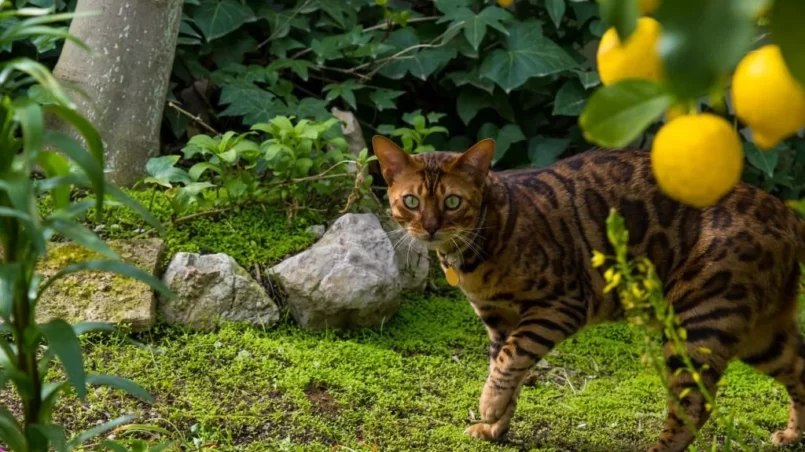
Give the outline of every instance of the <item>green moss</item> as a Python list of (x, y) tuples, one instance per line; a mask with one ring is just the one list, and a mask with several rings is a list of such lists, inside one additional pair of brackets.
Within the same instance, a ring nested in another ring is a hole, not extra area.
[[(174, 219), (167, 199), (161, 194), (150, 191), (128, 192), (143, 205), (150, 208), (160, 221), (170, 226), (164, 238), (166, 242), (166, 256), (170, 259), (176, 252), (213, 253), (226, 253), (247, 269), (251, 269), (254, 265), (271, 266), (287, 256), (302, 251), (315, 241), (315, 237), (305, 233), (305, 228), (321, 219), (309, 214), (300, 214), (292, 224), (288, 223), (285, 212), (258, 204), (214, 215), (204, 215), (189, 221), (184, 221), (174, 227), (169, 224)], [(106, 238), (130, 238), (156, 235), (133, 211), (111, 203), (106, 209), (104, 222), (100, 234)], [(94, 215), (90, 212), (88, 220), (91, 227), (100, 226), (93, 222)], [(198, 210), (191, 210), (184, 215), (197, 214)]]
[[(398, 314), (381, 328), (347, 332), (309, 332), (285, 323), (267, 332), (228, 324), (215, 333), (198, 333), (163, 327), (136, 337), (145, 347), (112, 338), (87, 340), (87, 364), (93, 371), (130, 377), (156, 395), (157, 402), (149, 407), (112, 390), (91, 391), (87, 405), (69, 400), (70, 410), (59, 410), (59, 417), (74, 431), (94, 425), (100, 419), (131, 412), (142, 413), (140, 421), (154, 423), (171, 431), (170, 437), (191, 448), (194, 441), (216, 445), (219, 451), (305, 450), (368, 450), (399, 451), (415, 450), (452, 451), (645, 451), (657, 437), (665, 415), (664, 395), (659, 380), (639, 359), (641, 336), (625, 324), (600, 325), (561, 345), (547, 360), (551, 367), (539, 371), (536, 385), (524, 389), (508, 440), (498, 444), (481, 443), (463, 436), (486, 376), (486, 336), (483, 328), (457, 290), (426, 296), (409, 295)], [(785, 389), (741, 364), (733, 364), (726, 373), (728, 384), (718, 400), (755, 425), (744, 427), (750, 437), (749, 450), (768, 450), (770, 432), (783, 427), (788, 417)], [(712, 424), (704, 431), (707, 441), (724, 433)]]

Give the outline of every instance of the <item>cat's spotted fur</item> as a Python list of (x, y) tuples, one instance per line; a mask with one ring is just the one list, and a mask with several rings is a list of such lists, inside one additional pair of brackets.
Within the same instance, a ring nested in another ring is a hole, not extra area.
[[(409, 157), (390, 141), (377, 136), (372, 143), (388, 185), (393, 217), (408, 233), (437, 251), (442, 265), (454, 267), (460, 275), (459, 285), (488, 329), (490, 341), (489, 375), (480, 397), (481, 422), (466, 429), (474, 438), (497, 439), (507, 431), (524, 377), (553, 347), (589, 324), (621, 319), (623, 311), (615, 293), (603, 295), (603, 270), (591, 267), (592, 250), (612, 251), (607, 239), (605, 221), (612, 207), (617, 208), (628, 226), (630, 254), (649, 256), (665, 284), (665, 293), (687, 331), (688, 352), (697, 366), (709, 365), (701, 378), (712, 394), (729, 360), (737, 357), (784, 384), (792, 400), (788, 428), (772, 435), (775, 444), (783, 445), (798, 440), (805, 425), (805, 346), (797, 318), (797, 296), (800, 274), (798, 261), (805, 252), (802, 224), (781, 201), (749, 185), (741, 184), (714, 207), (701, 210), (681, 205), (661, 193), (652, 174), (648, 152), (593, 150), (560, 162), (546, 169), (488, 173), (495, 144), (487, 139), (463, 154), (437, 152)], [(666, 425), (652, 451), (683, 451), (694, 437), (679, 415), (682, 409), (700, 427), (708, 417), (702, 397), (688, 373), (673, 374), (682, 365), (680, 359), (665, 353), (673, 391), (693, 390), (679, 406), (670, 402)], [(458, 209), (446, 209), (444, 200), (453, 193), (463, 199)], [(418, 199), (417, 209), (407, 208), (403, 198), (411, 194)], [(701, 347), (709, 348), (713, 353), (701, 353)]]

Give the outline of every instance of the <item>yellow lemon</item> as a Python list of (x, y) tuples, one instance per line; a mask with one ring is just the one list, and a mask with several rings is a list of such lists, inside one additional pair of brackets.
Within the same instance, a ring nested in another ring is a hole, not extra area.
[(641, 14), (650, 14), (656, 10), (660, 3), (660, 0), (640, 0), (639, 5), (640, 10)]
[(497, 0), (497, 3), (501, 6), (505, 8), (507, 8), (513, 4), (513, 0)]
[(685, 115), (677, 117), (662, 127), (654, 139), (651, 154), (652, 169), (661, 190), (669, 197), (690, 206), (701, 208), (715, 204), (740, 181), (744, 159), (740, 138), (729, 122), (718, 116), (707, 113), (693, 115)]
[(660, 80), (662, 71), (661, 59), (657, 51), (657, 44), (661, 34), (661, 24), (651, 17), (643, 17), (638, 20), (636, 29), (623, 44), (621, 42), (614, 27), (607, 30), (601, 40), (597, 52), (597, 65), (601, 81), (605, 85), (609, 85), (623, 79), (638, 78), (654, 80)]
[(767, 45), (746, 55), (738, 65), (732, 79), (732, 99), (736, 115), (739, 119), (751, 128), (754, 142), (762, 149), (769, 150), (784, 139), (792, 135), (805, 125), (805, 90), (791, 75), (784, 61), (779, 47), (775, 45)]

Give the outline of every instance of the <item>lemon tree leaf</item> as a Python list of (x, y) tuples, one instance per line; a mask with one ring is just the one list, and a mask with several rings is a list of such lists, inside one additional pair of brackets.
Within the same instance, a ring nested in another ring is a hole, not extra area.
[(696, 98), (706, 94), (733, 69), (740, 59), (751, 47), (754, 31), (751, 9), (746, 7), (743, 1), (723, 0), (676, 0), (662, 2), (656, 14), (664, 27), (658, 47), (663, 62), (665, 78), (671, 91), (681, 98), (686, 99)]
[(802, 45), (805, 41), (805, 29), (802, 25), (805, 21), (805, 2), (798, 0), (776, 0), (772, 7), (771, 14), (773, 18), (770, 25), (773, 40), (780, 48), (787, 66), (793, 76), (805, 88), (805, 54), (802, 50)]
[(242, 3), (235, 0), (201, 0), (199, 5), (192, 11), (192, 16), (197, 26), (208, 42), (221, 37), (239, 28), (244, 24), (256, 20), (254, 14), (250, 8)]
[(673, 103), (673, 97), (658, 83), (646, 80), (633, 79), (621, 81), (613, 85), (600, 88), (591, 96), (579, 120), (585, 137), (589, 141), (605, 147), (624, 147), (633, 141)]
[(481, 66), (480, 74), (496, 83), (508, 93), (524, 84), (532, 77), (545, 76), (577, 67), (578, 63), (564, 50), (552, 41), (543, 36), (540, 24), (533, 21), (515, 23), (510, 29), (503, 48), (492, 51), (484, 60)]
[(615, 28), (620, 40), (624, 41), (636, 30), (637, 22), (640, 13), (638, 0), (600, 0), (600, 7), (601, 17), (608, 26)]
[(509, 34), (501, 22), (507, 21), (512, 18), (511, 14), (503, 9), (495, 6), (490, 6), (483, 9), (478, 15), (465, 6), (451, 11), (440, 19), (439, 23), (451, 21), (451, 27), (457, 27), (461, 23), (461, 27), (467, 40), (476, 51), (486, 35), (487, 26), (494, 28), (505, 35)]

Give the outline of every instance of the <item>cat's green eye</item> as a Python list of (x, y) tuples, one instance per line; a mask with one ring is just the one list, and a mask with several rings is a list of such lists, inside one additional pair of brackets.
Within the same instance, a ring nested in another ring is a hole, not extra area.
[(403, 197), (403, 202), (406, 208), (411, 209), (417, 209), (419, 206), (419, 200), (416, 196), (412, 195), (407, 195)]
[(454, 210), (458, 208), (461, 204), (461, 199), (459, 196), (455, 195), (450, 195), (445, 199), (444, 203), (446, 208), (450, 210)]

